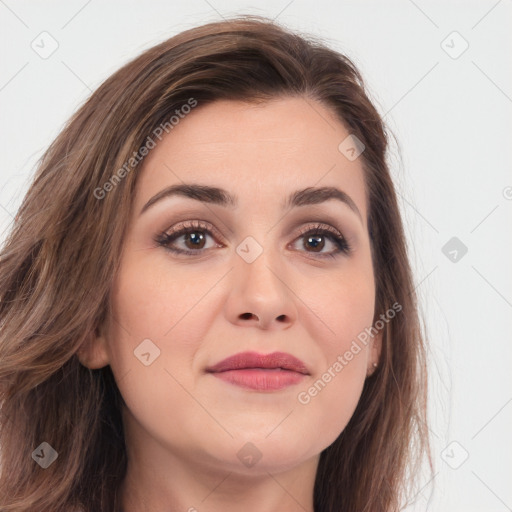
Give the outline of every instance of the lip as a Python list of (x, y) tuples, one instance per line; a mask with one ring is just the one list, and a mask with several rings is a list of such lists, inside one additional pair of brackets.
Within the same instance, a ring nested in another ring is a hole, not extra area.
[(274, 352), (270, 354), (261, 354), (254, 352), (243, 352), (229, 357), (206, 369), (207, 373), (227, 382), (242, 387), (262, 391), (269, 391), (282, 389), (300, 382), (309, 372), (305, 364), (299, 359), (289, 354), (282, 352)]

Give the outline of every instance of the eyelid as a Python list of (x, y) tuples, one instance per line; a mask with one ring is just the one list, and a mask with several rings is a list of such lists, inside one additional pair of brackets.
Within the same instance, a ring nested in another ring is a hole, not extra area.
[(307, 226), (301, 228), (299, 232), (299, 237), (316, 230), (325, 230), (342, 239), (346, 241), (346, 237), (336, 228), (328, 224), (321, 222), (316, 222), (315, 225), (311, 225)]
[[(196, 250), (189, 250), (172, 248), (168, 247), (173, 240), (178, 239), (189, 231), (195, 230), (209, 232), (209, 236), (219, 239), (224, 240), (223, 236), (217, 228), (210, 222), (198, 219), (179, 222), (169, 232), (169, 228), (158, 235), (155, 239), (158, 245), (164, 246), (168, 250), (177, 254), (186, 255), (201, 256), (213, 248), (204, 248)], [(311, 221), (306, 226), (302, 226), (292, 240), (287, 246), (294, 244), (299, 239), (310, 233), (319, 233), (323, 236), (331, 236), (331, 241), (336, 247), (335, 251), (324, 253), (319, 253), (304, 251), (299, 251), (308, 254), (317, 255), (315, 259), (319, 259), (344, 255), (349, 255), (353, 249), (350, 237), (348, 238), (338, 229), (329, 224), (319, 221)], [(217, 248), (225, 246), (223, 241), (220, 246), (217, 242)]]
[[(224, 237), (214, 225), (207, 221), (198, 219), (196, 220), (191, 220), (178, 223), (172, 231), (164, 230), (164, 233), (170, 236), (178, 233), (184, 229), (198, 229), (211, 230), (212, 234), (225, 241)], [(347, 240), (343, 233), (333, 226), (317, 221), (313, 221), (309, 224), (301, 227), (293, 240), (294, 241), (299, 237), (316, 230), (325, 230), (345, 240)]]
[(196, 229), (200, 230), (211, 231), (216, 237), (220, 239), (225, 243), (226, 241), (225, 239), (218, 229), (212, 224), (210, 222), (199, 219), (192, 220), (184, 221), (178, 223), (170, 232), (169, 228), (163, 232), (170, 236), (178, 233), (183, 230), (188, 229)]

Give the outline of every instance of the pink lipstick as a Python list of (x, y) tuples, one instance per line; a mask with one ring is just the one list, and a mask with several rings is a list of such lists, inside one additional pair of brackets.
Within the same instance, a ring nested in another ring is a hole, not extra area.
[(309, 373), (304, 363), (292, 355), (280, 351), (265, 355), (254, 352), (243, 352), (229, 357), (206, 369), (207, 372), (222, 380), (245, 388), (262, 391), (268, 391), (279, 390), (298, 383)]

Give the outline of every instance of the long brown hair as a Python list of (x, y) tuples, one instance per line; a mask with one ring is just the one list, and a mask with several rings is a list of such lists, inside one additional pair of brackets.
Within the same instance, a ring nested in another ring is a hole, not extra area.
[[(403, 310), (384, 326), (380, 368), (367, 380), (354, 415), (338, 439), (321, 453), (314, 491), (315, 512), (385, 512), (399, 510), (405, 499), (410, 470), (429, 452), (426, 418), (426, 379), (425, 348), (402, 223), (392, 180), (386, 162), (388, 136), (381, 118), (369, 98), (358, 70), (348, 58), (330, 49), (314, 37), (291, 32), (263, 17), (243, 16), (187, 30), (147, 50), (107, 79), (73, 116), (43, 156), (0, 254), (0, 511), (70, 511), (73, 507), (93, 512), (117, 511), (117, 491), (127, 469), (121, 410), (123, 401), (109, 366), (92, 371), (79, 363), (76, 352), (108, 315), (110, 289), (118, 267), (122, 245), (140, 167), (140, 160), (130, 161), (148, 141), (148, 136), (192, 98), (201, 106), (219, 99), (257, 101), (293, 96), (323, 102), (364, 145), (363, 160), (368, 209), (368, 223), (376, 285), (375, 321), (397, 301)], [(59, 454), (55, 462), (43, 470), (32, 453), (45, 442)], [(106, 192), (105, 185), (123, 165), (125, 171)]]

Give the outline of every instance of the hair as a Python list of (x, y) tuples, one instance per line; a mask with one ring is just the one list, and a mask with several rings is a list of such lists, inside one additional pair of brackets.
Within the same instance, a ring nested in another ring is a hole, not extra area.
[[(388, 137), (385, 125), (369, 98), (360, 73), (349, 58), (329, 48), (313, 36), (294, 33), (260, 16), (241, 16), (188, 29), (143, 52), (104, 81), (70, 119), (39, 161), (37, 168), (0, 253), (0, 511), (79, 511), (119, 512), (118, 490), (126, 473), (127, 462), (121, 411), (124, 402), (109, 366), (93, 370), (81, 365), (76, 353), (104, 321), (109, 310), (110, 292), (118, 267), (144, 147), (152, 133), (193, 97), (199, 107), (223, 99), (258, 103), (292, 96), (322, 102), (365, 147), (362, 157), (376, 295), (374, 322), (397, 302), (403, 309), (384, 326), (379, 367), (366, 381), (357, 407), (344, 431), (320, 455), (314, 490), (314, 512), (397, 511), (409, 494), (412, 478), (426, 454), (432, 468), (426, 419), (426, 351), (401, 217), (386, 158)], [(59, 454), (56, 461), (43, 471), (32, 453), (45, 441)]]

